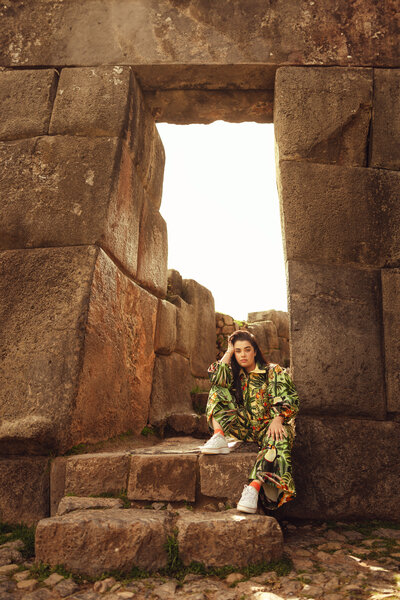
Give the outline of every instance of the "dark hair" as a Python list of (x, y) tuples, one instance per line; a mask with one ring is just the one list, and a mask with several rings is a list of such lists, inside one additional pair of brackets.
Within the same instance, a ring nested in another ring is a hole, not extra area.
[[(249, 341), (253, 347), (256, 353), (255, 357), (255, 361), (267, 368), (269, 364), (259, 347), (255, 337), (249, 330), (235, 330), (228, 338), (228, 342), (232, 342), (233, 346), (236, 341)], [(231, 360), (231, 365), (233, 374), (234, 394), (238, 404), (243, 404), (243, 397), (240, 376), (239, 378), (241, 368), (236, 359), (235, 354), (233, 354)]]

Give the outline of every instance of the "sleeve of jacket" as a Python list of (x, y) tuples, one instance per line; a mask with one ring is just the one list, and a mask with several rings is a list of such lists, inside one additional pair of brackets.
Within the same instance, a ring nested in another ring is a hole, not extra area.
[(285, 425), (291, 418), (296, 416), (299, 410), (299, 398), (293, 381), (285, 369), (277, 365), (273, 369), (274, 378), (273, 385), (273, 389), (274, 391), (272, 407), (271, 406), (272, 417), (281, 416)]
[(222, 363), (218, 361), (214, 361), (208, 369), (208, 375), (210, 380), (213, 385), (216, 385), (230, 389), (233, 383), (233, 376), (231, 366), (226, 363)]

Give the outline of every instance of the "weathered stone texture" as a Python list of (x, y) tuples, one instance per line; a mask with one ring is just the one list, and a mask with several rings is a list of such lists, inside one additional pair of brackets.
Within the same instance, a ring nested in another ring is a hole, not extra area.
[(159, 300), (157, 318), (157, 322), (154, 347), (155, 352), (159, 354), (169, 354), (175, 350), (177, 329), (176, 325), (177, 317), (177, 308), (172, 303), (165, 300)]
[(154, 292), (165, 296), (167, 289), (167, 269), (168, 249), (167, 226), (165, 221), (159, 212), (147, 203), (145, 203), (141, 220), (138, 257), (137, 281)]
[(100, 138), (94, 139), (81, 137), (53, 136), (0, 144), (2, 214), (0, 221), (0, 249), (98, 244), (105, 245), (132, 274), (136, 275), (139, 234), (139, 221), (142, 199), (130, 157), (123, 153), (122, 161), (117, 138)]
[(257, 453), (245, 453), (237, 454), (235, 453), (226, 455), (201, 455), (199, 459), (200, 475), (200, 485), (201, 493), (207, 496), (227, 499), (226, 500), (231, 503), (237, 503), (241, 496), (244, 485), (248, 483), (248, 476), (255, 462)]
[(182, 296), (183, 283), (181, 274), (177, 270), (173, 269), (168, 269), (167, 273), (168, 279), (168, 291), (169, 295), (173, 295)]
[(400, 474), (397, 466), (400, 449), (400, 423), (379, 420), (375, 414), (371, 420), (365, 419), (319, 416), (314, 417), (301, 415), (297, 418), (296, 437), (292, 452), (293, 468), (293, 476), (296, 483), (297, 495), (295, 499), (280, 508), (281, 516), (317, 519), (366, 519), (375, 518), (392, 520), (398, 511), (398, 497), (392, 492), (400, 487)]
[(190, 341), (190, 353), (191, 371), (193, 375), (200, 377), (206, 377), (208, 367), (215, 359), (216, 332), (215, 327), (215, 308), (214, 299), (211, 292), (206, 288), (195, 281), (190, 279), (183, 279), (183, 299), (193, 306), (193, 311)]
[(284, 311), (274, 310), (269, 310), (265, 311), (261, 311), (248, 313), (248, 322), (271, 321), (275, 324), (277, 331), (278, 336), (284, 338), (289, 339), (289, 322), (288, 313)]
[(134, 500), (175, 501), (185, 500), (191, 502), (195, 501), (195, 495), (197, 472), (197, 456), (193, 455), (136, 455), (131, 457), (131, 462), (128, 486), (128, 498)]
[(358, 264), (368, 266), (383, 266), (389, 260), (395, 260), (400, 256), (399, 245), (400, 234), (396, 225), (400, 210), (397, 201), (400, 176), (398, 172), (367, 168), (315, 164), (293, 161), (281, 161), (279, 165), (279, 184), (287, 259), (305, 259), (331, 263)]
[(289, 290), (291, 301), (291, 346), (294, 359), (293, 372), (303, 411), (348, 416), (384, 419), (386, 415), (383, 362), (381, 354), (381, 340), (380, 271), (359, 269), (337, 265), (322, 265), (288, 260)]
[(200, 123), (207, 124), (219, 120), (236, 123), (246, 121), (251, 121), (261, 123), (271, 123), (273, 110), (273, 90), (259, 90), (216, 90), (210, 91), (206, 90), (159, 90), (153, 92), (149, 91), (144, 93), (145, 100), (156, 122), (164, 122), (176, 124), (187, 124)]
[(399, 143), (400, 131), (400, 121), (399, 117), (400, 107), (400, 69), (374, 69), (374, 105), (372, 129), (372, 139), (371, 166), (397, 170), (400, 170), (400, 147)]
[(48, 516), (49, 512), (49, 457), (2, 457), (0, 461), (0, 521), (11, 523), (24, 523), (28, 525), (36, 524), (41, 519)]
[(124, 137), (127, 132), (130, 101), (135, 102), (135, 98), (131, 100), (132, 90), (131, 80), (132, 76), (130, 67), (108, 66), (102, 66), (93, 68), (66, 68), (62, 69), (57, 90), (49, 131), (51, 135), (78, 135), (88, 137), (106, 136), (111, 137)]
[(57, 516), (61, 516), (65, 514), (79, 510), (104, 509), (119, 508), (123, 508), (123, 503), (121, 499), (115, 498), (72, 497), (68, 496), (62, 498), (59, 504), (57, 512)]
[(381, 271), (382, 283), (382, 297), (383, 317), (386, 379), (387, 391), (387, 410), (390, 412), (400, 412), (400, 269), (384, 269)]
[(157, 355), (155, 361), (150, 407), (149, 422), (154, 425), (159, 425), (164, 424), (169, 415), (175, 413), (192, 412), (191, 398), (190, 393), (192, 386), (192, 377), (190, 373), (190, 365), (189, 360), (175, 352), (167, 356)]
[(278, 69), (276, 77), (274, 122), (280, 161), (285, 159), (306, 160), (312, 162), (367, 166), (367, 149), (369, 128), (372, 110), (372, 69), (334, 67), (330, 68), (314, 67), (285, 67)]
[(71, 494), (77, 496), (83, 496), (99, 495), (103, 493), (108, 493), (117, 494), (123, 490), (126, 489), (129, 469), (129, 455), (121, 453), (99, 453), (97, 454), (86, 454), (69, 457), (66, 462), (64, 495)]
[(193, 307), (178, 296), (174, 296), (171, 301), (177, 308), (177, 316), (176, 327), (177, 331), (176, 338), (176, 345), (175, 350), (188, 358), (190, 357), (193, 322)]
[(80, 441), (96, 441), (129, 430), (139, 434), (147, 422), (149, 411), (154, 361), (154, 341), (158, 301), (155, 297), (124, 275), (108, 257), (100, 250), (94, 271), (90, 300), (84, 349), (84, 357), (75, 409), (72, 418), (71, 428), (73, 439)]
[(0, 103), (1, 109), (0, 140), (12, 140), (22, 138), (26, 138), (43, 135), (48, 133), (50, 119), (58, 77), (55, 69), (41, 69), (43, 70), (4, 71), (0, 73)]
[(290, 11), (286, 3), (265, 4), (254, 0), (235, 0), (211, 4), (203, 0), (190, 3), (172, 4), (165, 0), (153, 4), (143, 0), (128, 5), (124, 0), (116, 0), (111, 6), (108, 0), (82, 4), (79, 0), (72, 0), (66, 4), (51, 0), (39, 0), (33, 5), (18, 5), (18, 12), (6, 3), (0, 13), (3, 24), (0, 40), (3, 51), (0, 64), (4, 66), (125, 64), (132, 65), (156, 65), (159, 74), (161, 64), (184, 65), (186, 73), (192, 64), (238, 64), (243, 76), (243, 62), (251, 67), (251, 72), (245, 79), (248, 86), (254, 73), (254, 63), (283, 64), (363, 65), (372, 63), (390, 67), (398, 65), (398, 42), (397, 3), (393, 0), (378, 5), (371, 0), (366, 0), (358, 7), (351, 6), (344, 0), (330, 0), (312, 5), (304, 1), (290, 3)]
[(94, 246), (5, 251), (0, 254), (1, 274), (0, 283), (2, 336), (1, 341), (3, 359), (0, 368), (2, 385), (0, 399), (2, 418), (0, 429), (0, 448), (10, 453), (38, 453), (52, 449), (62, 451), (79, 442), (103, 439), (130, 429), (138, 433), (147, 421), (154, 355), (153, 347), (157, 306), (157, 299), (124, 276), (103, 252)]
[(209, 437), (209, 430), (206, 417), (204, 414), (200, 415), (195, 413), (177, 413), (169, 416), (167, 422), (168, 427), (173, 433), (181, 435), (192, 435), (196, 437)]
[(93, 270), (98, 250), (93, 247), (4, 251), (0, 253), (1, 356), (0, 375), (1, 382), (0, 409), (2, 416), (0, 427), (0, 447), (3, 452), (26, 453), (48, 450), (62, 446), (69, 434), (68, 425), (79, 372), (80, 354), (84, 338), (84, 330)]
[(167, 556), (164, 547), (168, 535), (172, 535), (171, 516), (163, 511), (162, 512), (127, 509), (110, 509), (106, 510), (91, 510), (75, 511), (65, 515), (39, 521), (36, 532), (36, 560), (54, 566), (60, 563), (73, 572), (95, 577), (114, 569), (124, 572), (129, 571), (133, 565), (146, 569), (156, 569), (166, 566)]
[(245, 566), (249, 564), (264, 561), (268, 562), (281, 559), (283, 552), (283, 535), (280, 527), (275, 518), (262, 515), (246, 515), (235, 510), (230, 510), (219, 513), (195, 513), (185, 514), (181, 512), (177, 521), (179, 550), (182, 561), (187, 565), (194, 561), (200, 562), (208, 566), (218, 567), (226, 565)]

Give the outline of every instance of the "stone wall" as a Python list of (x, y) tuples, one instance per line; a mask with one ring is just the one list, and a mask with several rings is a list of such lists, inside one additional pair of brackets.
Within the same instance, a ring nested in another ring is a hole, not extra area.
[[(11, 519), (9, 507), (25, 486), (35, 498), (17, 504), (13, 519), (29, 522), (46, 515), (48, 508), (48, 455), (62, 453), (79, 443), (103, 440), (129, 430), (138, 435), (147, 423), (160, 425), (171, 412), (181, 412), (191, 405), (190, 392), (204, 376), (215, 351), (214, 301), (210, 292), (192, 280), (182, 280), (180, 295), (167, 301), (167, 228), (160, 212), (165, 155), (162, 143), (131, 67), (103, 67), (0, 71), (2, 118), (0, 134), (2, 212), (0, 219), (0, 282), (1, 314), (0, 473), (8, 473), (12, 464), (19, 467), (12, 486), (0, 486), (0, 518)], [(26, 481), (26, 473), (32, 473), (32, 481)]]
[(282, 311), (271, 310), (267, 311), (249, 313), (247, 321), (235, 321), (231, 316), (216, 312), (216, 319), (217, 347), (217, 359), (220, 359), (226, 351), (228, 343), (228, 337), (236, 330), (240, 329), (247, 330), (254, 334), (258, 344), (266, 359), (270, 362), (279, 364), (285, 367), (290, 367), (289, 324), (288, 314)]

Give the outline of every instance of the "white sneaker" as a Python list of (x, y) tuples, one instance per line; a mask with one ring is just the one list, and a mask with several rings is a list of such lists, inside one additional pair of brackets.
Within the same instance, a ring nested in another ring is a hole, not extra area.
[(249, 485), (245, 485), (242, 495), (237, 505), (237, 510), (248, 513), (256, 513), (257, 509), (258, 499), (259, 494), (254, 487)]
[(206, 454), (226, 454), (230, 452), (225, 436), (219, 433), (216, 433), (201, 447), (200, 452)]

